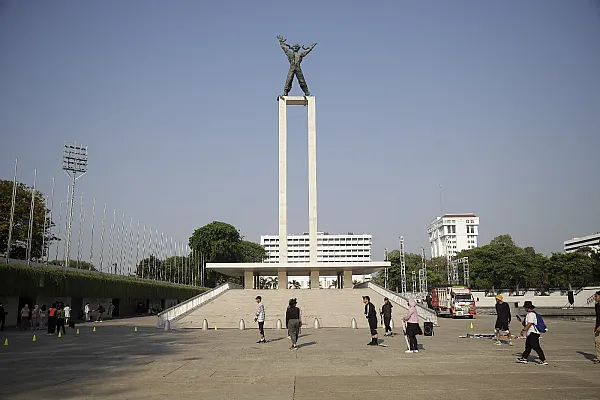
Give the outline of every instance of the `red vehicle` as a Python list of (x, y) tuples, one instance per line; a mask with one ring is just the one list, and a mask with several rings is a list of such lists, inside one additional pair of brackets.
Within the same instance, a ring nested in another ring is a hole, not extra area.
[(439, 315), (448, 315), (452, 317), (464, 317), (473, 318), (476, 314), (476, 306), (475, 301), (468, 287), (455, 286), (453, 287), (449, 287), (433, 289), (431, 294), (432, 298), (432, 305), (438, 316)]

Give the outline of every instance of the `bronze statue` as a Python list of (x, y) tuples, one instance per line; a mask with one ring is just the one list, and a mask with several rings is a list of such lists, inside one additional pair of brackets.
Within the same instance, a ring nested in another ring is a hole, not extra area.
[[(306, 96), (311, 96), (301, 68), (301, 63), (304, 57), (310, 53), (317, 44), (317, 42), (307, 47), (296, 44), (292, 46), (288, 45), (285, 38), (281, 36), (277, 36), (281, 47), (288, 58), (290, 65), (284, 88), (283, 96), (287, 96), (292, 87), (294, 74), (296, 76), (299, 84), (305, 95)], [(305, 51), (300, 52), (300, 48)]]

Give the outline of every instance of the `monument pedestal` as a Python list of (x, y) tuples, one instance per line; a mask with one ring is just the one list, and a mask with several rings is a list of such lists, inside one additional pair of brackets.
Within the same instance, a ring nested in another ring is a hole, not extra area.
[[(288, 265), (287, 218), (287, 106), (307, 106), (308, 128), (307, 136), (308, 146), (308, 180), (309, 202), (309, 262), (312, 266), (317, 264), (317, 201), (316, 130), (315, 96), (280, 96), (278, 100), (279, 106), (279, 265)], [(285, 286), (279, 285), (278, 288), (287, 288), (287, 281)], [(318, 287), (318, 274), (317, 276), (317, 289)]]

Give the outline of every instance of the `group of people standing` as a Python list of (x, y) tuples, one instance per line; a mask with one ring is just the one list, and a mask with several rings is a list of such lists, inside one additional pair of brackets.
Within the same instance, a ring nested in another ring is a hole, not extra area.
[[(402, 319), (406, 324), (405, 333), (408, 338), (409, 348), (405, 353), (418, 353), (418, 342), (416, 336), (423, 334), (419, 323), (416, 302), (413, 298), (408, 301), (408, 312)], [(291, 341), (291, 345), (290, 349), (298, 349), (298, 340), (302, 326), (301, 311), (297, 304), (297, 299), (293, 298), (289, 300), (285, 319), (288, 332), (288, 337)], [(377, 313), (376, 309), (369, 296), (363, 296), (364, 312), (369, 324), (371, 335), (371, 341), (367, 345), (379, 345), (377, 329), (378, 325)], [(257, 309), (255, 315), (254, 321), (258, 323), (258, 327), (260, 338), (258, 344), (266, 343), (264, 328), (264, 324), (266, 317), (265, 307), (261, 296), (256, 296)], [(385, 335), (390, 337), (394, 335), (391, 328), (392, 308), (394, 307), (386, 296), (380, 313), (385, 329)]]
[(27, 330), (29, 328), (36, 330), (47, 329), (47, 335), (58, 334), (62, 329), (62, 333), (66, 333), (65, 328), (65, 324), (68, 324), (71, 317), (71, 309), (68, 303), (58, 302), (53, 303), (47, 308), (45, 304), (40, 307), (37, 303), (32, 310), (26, 303), (20, 312), (20, 318), (19, 329), (23, 331)]
[[(416, 300), (412, 299), (408, 299), (408, 309), (407, 313), (402, 319), (405, 324), (404, 334), (408, 337), (408, 349), (404, 352), (409, 353), (418, 353), (418, 345), (417, 336), (423, 334), (422, 330), (419, 324), (418, 317), (418, 313), (416, 307)], [(379, 345), (377, 328), (378, 324), (376, 309), (369, 296), (362, 296), (365, 307), (364, 315), (368, 321), (371, 334), (371, 342), (367, 343), (370, 347)], [(390, 337), (394, 335), (391, 328), (392, 308), (394, 307), (386, 296), (380, 313), (385, 329), (384, 336)]]

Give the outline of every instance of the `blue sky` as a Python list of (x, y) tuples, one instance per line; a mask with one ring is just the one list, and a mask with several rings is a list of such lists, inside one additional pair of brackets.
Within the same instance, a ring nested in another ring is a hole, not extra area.
[[(443, 212), (474, 212), (481, 218), (480, 243), (486, 243), (498, 234), (510, 233), (520, 245), (531, 245), (541, 252), (561, 251), (563, 240), (600, 231), (600, 3), (593, 0), (465, 1), (305, 1), (298, 5), (276, 1), (162, 1), (44, 2), (0, 0), (0, 179), (11, 179), (14, 159), (19, 158), (19, 179), (30, 183), (37, 167), (39, 188), (49, 194), (52, 177), (56, 177), (56, 203), (66, 198), (67, 177), (61, 172), (61, 152), (65, 140), (89, 145), (90, 172), (77, 183), (89, 213), (92, 198), (104, 205), (185, 242), (193, 230), (216, 219), (234, 224), (250, 241), (277, 232), (277, 97), (282, 91), (288, 65), (275, 37), (281, 33), (292, 43), (319, 43), (302, 65), (317, 106), (319, 230), (373, 234), (375, 258), (383, 258), (383, 247), (396, 248), (398, 236), (404, 235), (408, 252), (427, 247), (426, 226), (440, 212), (439, 185), (443, 186)], [(308, 230), (307, 159), (305, 109), (290, 109), (288, 117), (288, 178), (289, 230), (296, 233)], [(296, 82), (292, 94), (301, 94)]]

